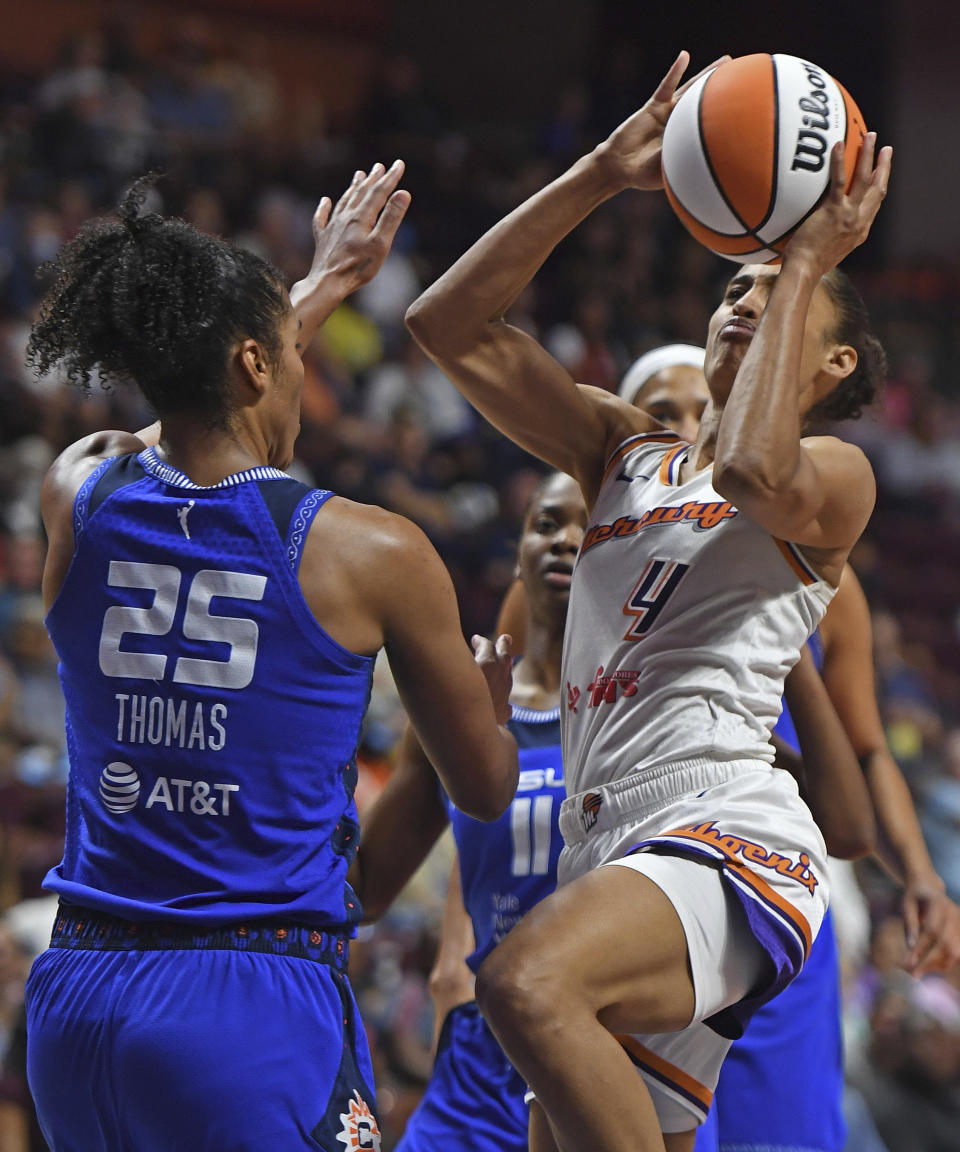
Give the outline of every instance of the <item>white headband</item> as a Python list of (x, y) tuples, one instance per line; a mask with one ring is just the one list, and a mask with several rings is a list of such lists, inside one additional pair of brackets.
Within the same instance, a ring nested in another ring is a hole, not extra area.
[(648, 380), (663, 370), (677, 366), (686, 366), (703, 369), (705, 360), (705, 348), (686, 344), (670, 344), (649, 351), (636, 360), (624, 375), (618, 390), (618, 395), (629, 403), (633, 403), (640, 390)]

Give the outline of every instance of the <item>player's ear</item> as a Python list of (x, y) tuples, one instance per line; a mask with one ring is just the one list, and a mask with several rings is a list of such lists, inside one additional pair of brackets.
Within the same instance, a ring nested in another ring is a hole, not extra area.
[(833, 345), (828, 360), (827, 371), (834, 379), (836, 383), (849, 376), (856, 369), (859, 357), (856, 348), (848, 344)]
[(255, 339), (247, 338), (238, 342), (233, 351), (232, 360), (237, 372), (238, 380), (242, 392), (249, 390), (247, 403), (254, 403), (267, 391), (270, 381), (270, 372), (267, 358), (261, 345)]

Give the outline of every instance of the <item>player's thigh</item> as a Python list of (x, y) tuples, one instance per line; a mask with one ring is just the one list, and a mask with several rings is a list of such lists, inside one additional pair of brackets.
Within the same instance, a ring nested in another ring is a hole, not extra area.
[(683, 926), (675, 908), (659, 886), (648, 877), (625, 867), (601, 867), (571, 882), (548, 897), (527, 914), (492, 953), (481, 970), (478, 987), (492, 1007), (503, 982), (527, 984), (517, 992), (547, 1001), (582, 1006), (614, 1032), (672, 1031), (686, 1026), (692, 1018), (695, 1002)]

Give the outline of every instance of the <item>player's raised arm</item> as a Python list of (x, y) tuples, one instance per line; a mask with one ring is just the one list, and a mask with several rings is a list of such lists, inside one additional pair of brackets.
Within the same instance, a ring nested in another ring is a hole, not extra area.
[(874, 168), (875, 133), (865, 138), (849, 194), (844, 191), (843, 145), (836, 145), (831, 156), (831, 188), (824, 203), (798, 230), (785, 250), (781, 271), (753, 265), (731, 281), (726, 299), (711, 324), (711, 349), (716, 359), (739, 340), (749, 342), (720, 422), (714, 470), (714, 488), (776, 536), (813, 548), (845, 555), (865, 525), (873, 506), (874, 484), (869, 464), (859, 449), (826, 436), (801, 443), (803, 414), (827, 399), (858, 366), (858, 350), (838, 335), (842, 317), (827, 276), (867, 235), (884, 196), (890, 171), (891, 149), (882, 148)]
[(650, 426), (645, 417), (599, 391), (579, 388), (569, 374), (533, 338), (504, 322), (505, 313), (559, 242), (597, 206), (625, 188), (660, 188), (660, 150), (663, 128), (677, 96), (677, 86), (690, 58), (682, 52), (648, 103), (589, 154), (498, 223), (411, 306), (406, 319), (413, 336), (483, 415), (519, 445), (580, 481), (589, 500), (598, 485), (608, 451), (628, 435)]

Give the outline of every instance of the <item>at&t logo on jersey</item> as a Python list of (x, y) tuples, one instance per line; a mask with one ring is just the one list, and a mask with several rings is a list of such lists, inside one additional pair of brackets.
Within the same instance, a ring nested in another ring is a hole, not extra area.
[(355, 1089), (353, 1098), (349, 1102), (348, 1111), (339, 1115), (343, 1128), (336, 1138), (338, 1142), (342, 1142), (347, 1152), (362, 1152), (366, 1150), (381, 1152), (381, 1134), (375, 1117), (369, 1106)]
[(131, 811), (137, 804), (141, 787), (139, 775), (131, 766), (115, 760), (105, 767), (100, 775), (99, 792), (102, 801), (107, 810), (116, 814)]
[[(230, 817), (231, 811), (231, 797), (241, 790), (238, 784), (158, 776), (143, 805), (146, 811), (158, 806), (171, 813), (190, 812), (198, 816)], [(99, 794), (102, 802), (109, 812), (116, 814), (127, 813), (138, 807), (142, 786), (140, 775), (133, 767), (123, 762), (115, 761), (106, 766), (101, 773), (99, 783)]]

